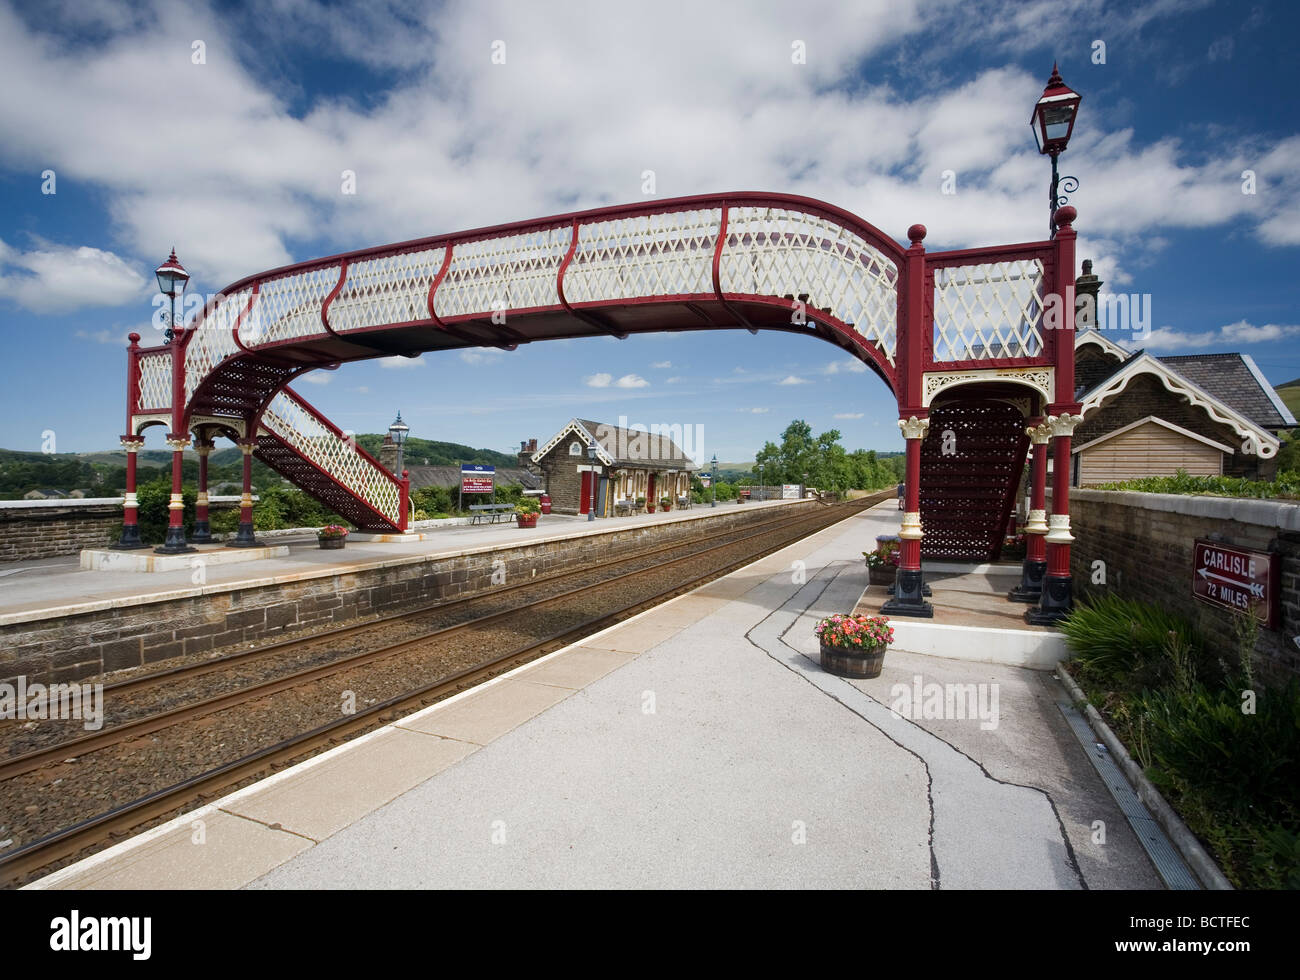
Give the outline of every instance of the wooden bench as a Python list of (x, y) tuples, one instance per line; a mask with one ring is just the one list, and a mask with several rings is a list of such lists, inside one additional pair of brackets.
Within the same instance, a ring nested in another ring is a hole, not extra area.
[(472, 505), (468, 508), (472, 513), (471, 525), (484, 522), (491, 523), (513, 520), (515, 505), (510, 503), (494, 503), (490, 504)]
[(634, 502), (626, 499), (616, 502), (615, 507), (616, 516), (630, 516), (633, 512)]
[(688, 496), (679, 496), (677, 499), (677, 505), (678, 509), (687, 509), (691, 507), (691, 498)]

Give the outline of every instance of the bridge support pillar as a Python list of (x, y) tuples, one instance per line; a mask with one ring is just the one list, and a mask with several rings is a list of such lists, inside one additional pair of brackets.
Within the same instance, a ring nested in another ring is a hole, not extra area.
[(137, 481), (137, 456), (144, 443), (143, 438), (131, 435), (121, 436), (121, 444), (127, 454), (126, 479), (124, 494), (123, 526), (119, 541), (110, 547), (116, 550), (138, 550), (146, 547), (140, 537), (136, 491)]
[(167, 443), (172, 450), (172, 488), (168, 506), (169, 512), (169, 522), (164, 543), (155, 549), (155, 553), (171, 555), (192, 552), (197, 550), (186, 543), (184, 526), (182, 481), (183, 477), (183, 453), (190, 441), (186, 434), (169, 433)]
[(920, 521), (919, 508), (920, 453), (922, 442), (929, 427), (928, 418), (919, 419), (914, 415), (898, 422), (906, 440), (905, 510), (900, 531), (901, 547), (894, 596), (883, 604), (880, 610), (881, 615), (932, 618), (934, 613), (932, 604), (924, 601), (924, 586), (920, 554), (920, 544), (923, 533)]
[(1053, 434), (1053, 511), (1046, 536), (1048, 566), (1041, 593), (1039, 605), (1026, 610), (1024, 620), (1031, 625), (1055, 625), (1068, 616), (1073, 607), (1072, 582), (1070, 571), (1070, 553), (1073, 536), (1070, 531), (1069, 508), (1069, 491), (1072, 465), (1071, 446), (1073, 430), (1082, 420), (1079, 416), (1065, 413), (1059, 416), (1049, 416), (1047, 421)]
[(1034, 604), (1040, 601), (1047, 567), (1045, 537), (1049, 530), (1046, 520), (1045, 499), (1046, 465), (1051, 428), (1040, 418), (1034, 418), (1026, 431), (1031, 440), (1032, 452), (1030, 487), (1030, 508), (1024, 532), (1027, 536), (1025, 558), (1022, 563), (1022, 578), (1020, 584), (1008, 592), (1008, 600)]
[(256, 441), (252, 439), (242, 439), (237, 442), (242, 454), (242, 491), (239, 527), (235, 538), (227, 544), (231, 547), (260, 547), (261, 543), (255, 539), (253, 523), (252, 485), (251, 481), (252, 465), (252, 455), (256, 448)]
[(211, 543), (212, 539), (210, 530), (208, 488), (208, 463), (213, 444), (199, 437), (196, 441), (196, 452), (199, 458), (199, 471), (195, 522), (191, 540), (195, 544)]

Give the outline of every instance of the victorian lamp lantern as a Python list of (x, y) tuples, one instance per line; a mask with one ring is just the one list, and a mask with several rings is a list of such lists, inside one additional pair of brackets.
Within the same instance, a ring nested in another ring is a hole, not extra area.
[(179, 261), (173, 247), (167, 260), (155, 272), (160, 292), (170, 298), (170, 319), (164, 335), (165, 342), (170, 343), (175, 335), (175, 329), (178, 325), (176, 317), (176, 295), (183, 293), (190, 277)]
[[(1071, 137), (1081, 99), (1080, 95), (1065, 85), (1054, 63), (1053, 72), (1041, 97), (1035, 105), (1031, 123), (1040, 154), (1050, 155), (1052, 163), (1052, 180), (1050, 192), (1050, 209), (1053, 216), (1050, 225), (1052, 236), (1056, 233), (1055, 212), (1067, 200), (1060, 196), (1060, 182), (1057, 164), (1058, 157), (1066, 148)], [(1078, 181), (1068, 175), (1065, 179), (1067, 193), (1077, 189)]]
[(404, 445), (411, 429), (401, 420), (400, 409), (396, 418), (387, 431), (397, 449), (396, 473), (400, 475), (403, 471), (404, 455)]

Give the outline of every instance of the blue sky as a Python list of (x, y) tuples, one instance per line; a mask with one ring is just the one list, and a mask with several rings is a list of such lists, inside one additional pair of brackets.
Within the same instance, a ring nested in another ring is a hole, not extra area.
[[(657, 197), (746, 189), (805, 194), (847, 208), (902, 241), (910, 223), (927, 224), (931, 250), (1044, 238), (1049, 163), (1036, 153), (1027, 120), (1054, 62), (1085, 101), (1061, 170), (1078, 176), (1079, 246), (1111, 289), (1151, 296), (1153, 352), (1248, 351), (1274, 384), (1300, 376), (1300, 127), (1295, 106), (1294, 3), (1043, 0), (955, 2), (548, 3), (382, 4), (118, 4), (75, 0), (0, 7), (0, 325), (8, 351), (0, 394), (0, 446), (37, 450), (50, 429), (61, 452), (112, 448), (122, 430), (126, 333), (153, 338), (153, 271), (173, 245), (203, 294), (262, 269), (348, 249), (643, 198), (641, 172), (654, 170)], [(901, 449), (891, 394), (835, 348), (799, 337), (741, 332), (536, 344), (513, 351), (359, 363), (304, 378), (294, 386), (344, 429), (382, 431), (399, 407), (415, 435), (507, 450), (529, 436), (545, 439), (572, 416), (704, 426), (706, 454), (744, 460), (797, 416), (819, 431), (839, 427), (849, 448)], [(342, 170), (357, 172), (357, 194), (339, 194)], [(492, 42), (505, 41), (505, 64), (492, 64)], [(806, 64), (792, 64), (793, 42), (805, 43)], [(55, 194), (41, 193), (45, 170), (55, 172)], [(942, 193), (944, 171), (953, 171), (957, 193)], [(1243, 193), (1244, 170), (1255, 173), (1254, 194)]]

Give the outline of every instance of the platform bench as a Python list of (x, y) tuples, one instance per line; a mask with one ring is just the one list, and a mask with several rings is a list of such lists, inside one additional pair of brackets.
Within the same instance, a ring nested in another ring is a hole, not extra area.
[(472, 505), (468, 508), (472, 513), (471, 523), (476, 524), (484, 522), (493, 523), (500, 521), (508, 521), (513, 519), (515, 505), (510, 503), (495, 503), (493, 504)]

